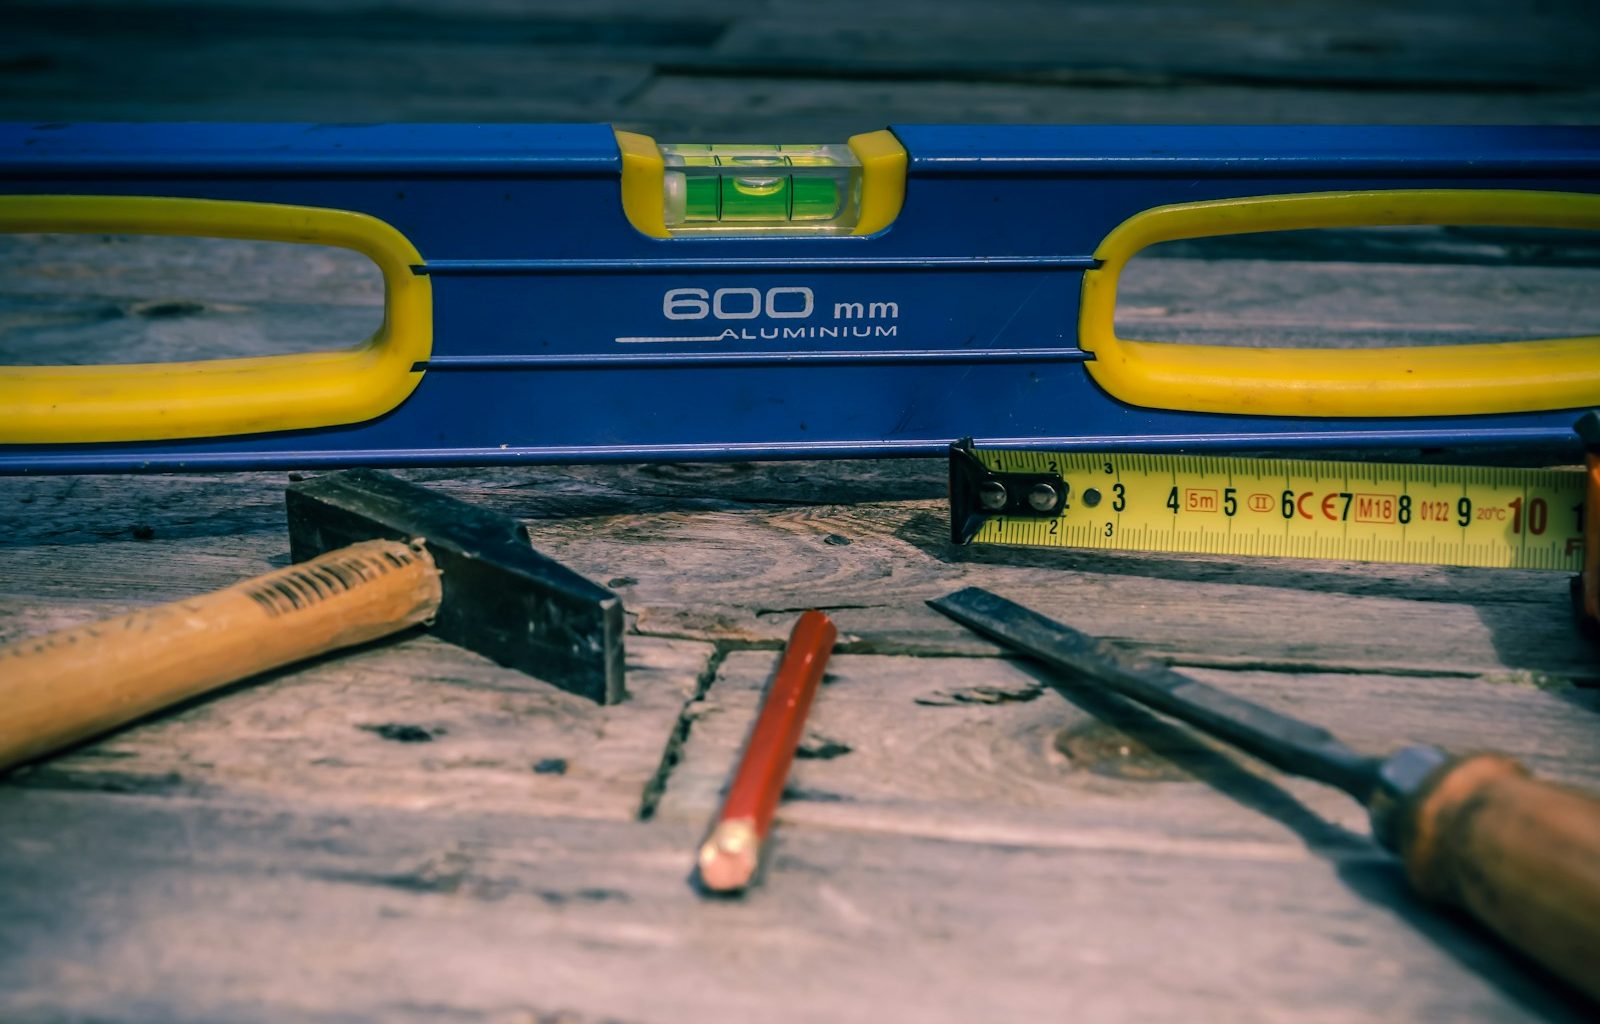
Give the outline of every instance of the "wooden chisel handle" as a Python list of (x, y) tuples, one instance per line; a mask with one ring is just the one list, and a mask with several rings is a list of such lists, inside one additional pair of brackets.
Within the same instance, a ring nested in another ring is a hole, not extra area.
[(322, 653), (385, 636), (433, 617), (441, 601), (441, 583), (431, 557), (421, 545), (381, 540), (356, 544), (219, 591), (0, 646), (0, 772), (227, 683)]
[(1477, 755), (1449, 762), (1404, 811), (1400, 851), (1412, 882), (1424, 895), (1464, 908), (1524, 952), (1600, 1001), (1600, 799), (1533, 779), (1519, 763), (1499, 755)]

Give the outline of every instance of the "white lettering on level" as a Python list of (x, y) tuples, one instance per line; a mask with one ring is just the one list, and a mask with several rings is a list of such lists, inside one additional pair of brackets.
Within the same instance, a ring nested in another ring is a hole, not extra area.
[(891, 302), (847, 302), (834, 304), (833, 311), (835, 319), (866, 319), (899, 318), (899, 303)]
[(722, 335), (707, 335), (703, 336), (624, 336), (615, 338), (614, 342), (624, 344), (653, 343), (694, 342), (710, 342), (722, 340)]
[[(776, 319), (800, 319), (810, 317), (815, 307), (814, 294), (810, 288), (799, 286), (778, 286), (763, 291), (748, 287), (720, 288), (712, 292), (699, 288), (678, 288), (667, 291), (663, 297), (663, 315), (669, 320), (698, 320), (711, 316), (717, 319), (730, 320), (753, 319), (762, 315)], [(898, 316), (897, 304), (874, 303), (873, 307), (894, 305)]]
[[(761, 293), (756, 288), (722, 288), (715, 291), (712, 297), (712, 314), (718, 319), (754, 319), (760, 315), (762, 307)], [(743, 299), (748, 299), (748, 308), (739, 308)], [(730, 308), (726, 303), (731, 296), (734, 300)]]
[[(692, 287), (668, 289), (662, 296), (662, 315), (674, 321), (729, 320), (752, 320), (762, 317), (777, 320), (800, 320), (812, 318), (817, 311), (814, 290), (805, 286), (778, 286), (765, 289), (750, 287), (729, 287), (712, 290)], [(870, 322), (899, 319), (899, 303), (892, 301), (835, 302), (832, 307), (832, 325), (814, 324), (737, 330), (725, 327), (720, 333), (691, 336), (618, 336), (615, 341), (622, 344), (837, 338), (881, 338), (898, 336), (898, 326)], [(867, 321), (862, 323), (841, 324), (837, 321)]]
[(809, 326), (793, 328), (745, 328), (739, 329), (727, 328), (714, 340), (775, 340), (780, 338), (849, 338), (896, 337), (898, 329), (896, 325), (850, 325), (846, 326)]

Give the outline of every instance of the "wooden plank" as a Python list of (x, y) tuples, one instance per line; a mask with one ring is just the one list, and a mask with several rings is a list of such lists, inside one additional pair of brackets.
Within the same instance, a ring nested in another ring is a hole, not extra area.
[(925, 79), (955, 79), (1008, 73), (1088, 82), (1167, 84), (1214, 82), (1277, 85), (1310, 83), (1360, 88), (1383, 84), (1465, 88), (1564, 88), (1597, 81), (1592, 55), (1600, 45), (1595, 24), (1572, 7), (1538, 11), (1393, 8), (1371, 3), (1356, 19), (1349, 10), (1306, 10), (1299, 5), (1228, 10), (1204, 5), (1172, 3), (1143, 6), (1136, 12), (1115, 3), (1094, 3), (1018, 15), (966, 6), (953, 10), (928, 10), (908, 19), (901, 10), (850, 9), (803, 19), (771, 14), (740, 19), (716, 45), (715, 54), (749, 73), (776, 67), (801, 68), (820, 78), (823, 72), (906, 71)]
[(794, 614), (812, 605), (835, 612), (845, 650), (939, 654), (989, 654), (995, 649), (921, 606), (922, 601), (965, 585), (984, 585), (1093, 632), (1181, 663), (1387, 672), (1550, 675), (1582, 680), (1595, 679), (1595, 659), (1572, 619), (1565, 578), (1555, 574), (1274, 560), (951, 547), (944, 502), (907, 502), (886, 505), (623, 517), (606, 524), (543, 523), (540, 543), (548, 551), (597, 577), (620, 569), (638, 581), (625, 589), (642, 632), (767, 645), (781, 643)]
[[(1182, 851), (1184, 855), (1277, 862), (1371, 850), (1363, 809), (1338, 790), (1286, 776), (1083, 683), (1054, 692), (1055, 677), (1018, 662), (984, 659), (942, 664), (922, 658), (835, 655), (809, 721), (779, 822), (971, 842), (1139, 853)], [(1190, 670), (1195, 677), (1253, 701), (1324, 725), (1360, 750), (1384, 754), (1421, 741), (1468, 751), (1489, 745), (1517, 756), (1547, 778), (1600, 789), (1593, 749), (1600, 732), (1600, 692), (1534, 691), (1475, 680)], [(657, 812), (663, 818), (708, 824), (776, 663), (770, 652), (733, 652), (722, 663), (712, 687), (692, 708), (689, 739)]]
[[(605, 26), (567, 19), (514, 18), (480, 19), (364, 12), (319, 15), (269, 9), (230, 12), (195, 4), (142, 13), (91, 3), (12, 8), (0, 47), (0, 118), (32, 120), (250, 120), (303, 121), (466, 120), (582, 120), (616, 104), (649, 80), (652, 25), (611, 30), (639, 36), (641, 51), (630, 53), (621, 41), (605, 46)], [(654, 19), (668, 45), (697, 45), (720, 30), (716, 23)], [(573, 36), (590, 38), (586, 54), (573, 51)], [(561, 61), (532, 60), (540, 51), (561, 53)], [(683, 32), (694, 38), (673, 43)]]
[[(536, 1), (522, 4), (401, 2), (385, 6), (380, 17), (368, 4), (314, 0), (196, 3), (179, 0), (141, 0), (131, 3), (19, 0), (10, 4), (17, 31), (99, 42), (123, 40), (170, 47), (184, 39), (288, 41), (288, 52), (298, 57), (315, 51), (305, 44), (322, 41), (425, 44), (438, 48), (494, 44), (579, 51), (599, 49), (614, 54), (703, 48), (717, 41), (728, 18), (638, 3), (580, 5)], [(363, 62), (372, 71), (384, 72), (380, 60)]]
[(325, 350), (349, 346), (370, 337), (382, 324), (383, 282), (379, 268), (358, 253), (329, 247), (217, 239), (105, 235), (25, 234), (0, 237), (0, 362), (23, 364), (81, 364), (221, 358)]
[[(169, 50), (132, 51), (126, 64), (104, 60), (107, 48), (0, 47), (0, 118), (30, 121), (158, 120), (255, 120), (362, 123), (392, 121), (577, 121), (594, 119), (648, 81), (649, 67), (623, 62), (551, 66), (528, 61), (526, 54), (513, 47), (476, 47), (444, 61), (432, 47), (384, 43), (328, 45), (286, 64), (280, 55), (248, 40), (210, 45), (179, 41)], [(154, 62), (165, 66), (162, 77), (142, 72)], [(388, 68), (381, 76), (369, 72), (374, 65)]]
[[(1334, 3), (1268, 10), (1247, 3), (1201, 8), (1182, 3), (1143, 6), (1136, 16), (1118, 4), (1026, 4), (1000, 16), (969, 0), (920, 7), (915, 18), (832, 3), (798, 18), (784, 5), (694, 5), (671, 12), (627, 0), (597, 5), (473, 3), (449, 9), (413, 0), (374, 16), (367, 5), (341, 2), (175, 4), (167, 0), (130, 7), (89, 3), (12, 5), (0, 56), (0, 117), (70, 120), (112, 118), (332, 120), (603, 119), (684, 137), (838, 137), (890, 121), (1215, 122), (1224, 110), (1230, 122), (1580, 122), (1590, 119), (1596, 103), (1596, 27), (1579, 3), (1511, 13), (1492, 3), (1400, 12), (1370, 3), (1359, 16)], [(1052, 88), (1051, 83), (1088, 82), (1092, 88)]]
[(385, 807), (632, 820), (656, 782), (665, 749), (685, 701), (695, 693), (712, 654), (709, 644), (627, 637), (628, 700), (613, 709), (603, 707), (429, 637), (418, 636), (323, 659), (311, 665), (276, 672), (11, 776), (13, 786), (153, 792), (357, 807)]
[(1291, 122), (1322, 124), (1501, 123), (1590, 124), (1600, 103), (1600, 91), (1586, 86), (1569, 91), (1521, 93), (1471, 90), (1406, 92), (1377, 88), (1356, 91), (1288, 86), (1269, 88), (1215, 85), (1162, 88), (1134, 85), (1111, 87), (935, 81), (842, 81), (819, 77), (779, 78), (752, 67), (737, 74), (699, 74), (690, 69), (671, 69), (658, 75), (620, 110), (607, 116), (621, 127), (652, 133), (663, 139), (693, 140), (716, 137), (739, 141), (827, 141), (893, 123), (1210, 124), (1220, 123), (1267, 124)]
[(518, 5), (482, 0), (443, 8), (415, 0), (389, 5), (378, 19), (362, 4), (322, 0), (276, 4), (237, 2), (197, 5), (145, 0), (133, 6), (90, 3), (12, 5), (17, 29), (94, 38), (139, 39), (145, 51), (173, 40), (281, 39), (297, 54), (314, 54), (322, 42), (354, 38), (370, 44), (419, 37), (443, 49), (493, 41), (548, 48), (559, 57), (596, 50), (747, 72), (778, 68), (818, 76), (907, 70), (928, 80), (961, 76), (1050, 75), (1101, 82), (1247, 81), (1262, 85), (1303, 82), (1364, 87), (1385, 83), (1432, 87), (1570, 89), (1576, 81), (1594, 81), (1589, 60), (1596, 32), (1581, 3), (1541, 4), (1537, 10), (1511, 12), (1487, 2), (1400, 10), (1381, 4), (1314, 3), (1267, 9), (1244, 1), (1200, 6), (1182, 2), (1152, 2), (1135, 11), (1104, 1), (1064, 7), (1028, 0), (999, 13), (971, 0), (947, 0), (919, 5), (914, 18), (893, 5), (870, 9), (837, 1), (807, 6), (804, 18), (780, 3), (674, 5), (672, 13), (632, 0), (579, 5), (568, 1)]
[(1593, 296), (1600, 292), (1600, 269), (1585, 267), (1480, 266), (1224, 259), (1218, 260), (1134, 258), (1119, 281), (1116, 325), (1121, 335), (1156, 341), (1342, 348), (1509, 341), (1580, 336), (1600, 330), (1593, 308)]
[[(87, 306), (162, 298), (199, 303), (281, 304), (288, 303), (313, 304), (329, 312), (353, 307), (382, 309), (384, 288), (380, 270), (362, 254), (332, 247), (232, 239), (94, 234), (0, 234), (0, 257), (7, 271), (0, 281), (0, 294), (10, 298), (33, 297), (80, 301)], [(186, 311), (166, 311), (168, 319)]]
[[(988, 586), (1095, 633), (1184, 664), (1592, 680), (1599, 676), (1591, 647), (1573, 623), (1564, 577), (1545, 573), (1169, 555), (951, 547), (943, 500), (814, 506), (839, 472), (839, 493), (870, 493), (871, 464), (802, 463), (782, 466), (727, 466), (708, 470), (701, 491), (714, 501), (651, 493), (661, 476), (644, 469), (617, 471), (610, 485), (590, 490), (582, 472), (554, 470), (401, 474), (510, 515), (526, 516), (546, 488), (558, 496), (532, 525), (538, 548), (622, 594), (636, 630), (648, 635), (776, 647), (799, 610), (818, 605), (835, 611), (845, 651), (985, 655), (997, 649), (922, 606), (923, 601), (968, 584)], [(165, 600), (230, 583), (283, 562), (280, 475), (259, 474), (207, 488), (204, 478), (29, 478), (0, 480), (13, 540), (0, 553), (0, 596), (66, 605), (83, 600)], [(894, 486), (940, 489), (941, 463), (902, 464)], [(739, 477), (758, 479), (759, 503), (740, 502)], [(625, 515), (595, 515), (607, 502), (629, 508)], [(133, 539), (142, 526), (153, 539)]]
[(697, 828), (374, 809), (330, 814), (293, 806), (0, 789), (0, 901), (0, 1013), (18, 1023), (84, 1018), (128, 1024), (180, 1020), (689, 1022), (721, 1017), (777, 1021), (903, 1018), (932, 1022), (1073, 1017), (1109, 1022), (1160, 1019), (1578, 1021), (1586, 1012), (1491, 942), (1407, 897), (1393, 866), (1360, 854), (1294, 861), (1194, 858), (1179, 850), (1136, 853), (941, 842), (803, 827), (783, 828), (764, 887), (747, 900), (704, 902), (686, 883)]

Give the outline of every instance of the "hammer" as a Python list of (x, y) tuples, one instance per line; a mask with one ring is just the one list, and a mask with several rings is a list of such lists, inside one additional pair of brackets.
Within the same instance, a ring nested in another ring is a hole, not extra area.
[(533, 550), (523, 524), (382, 473), (355, 469), (292, 484), (286, 492), (292, 565), (219, 591), (0, 646), (0, 772), (227, 684), (279, 667), (393, 634), (423, 622), (442, 638), (604, 704), (623, 699), (622, 603), (616, 595)]

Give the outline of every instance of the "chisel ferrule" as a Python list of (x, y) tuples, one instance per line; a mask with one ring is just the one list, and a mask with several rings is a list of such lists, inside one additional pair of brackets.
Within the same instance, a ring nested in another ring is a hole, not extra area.
[(1381, 844), (1393, 851), (1401, 850), (1406, 808), (1410, 807), (1438, 774), (1454, 760), (1446, 751), (1431, 745), (1414, 745), (1401, 750), (1381, 762), (1377, 771), (1377, 782), (1368, 804), (1374, 834)]

